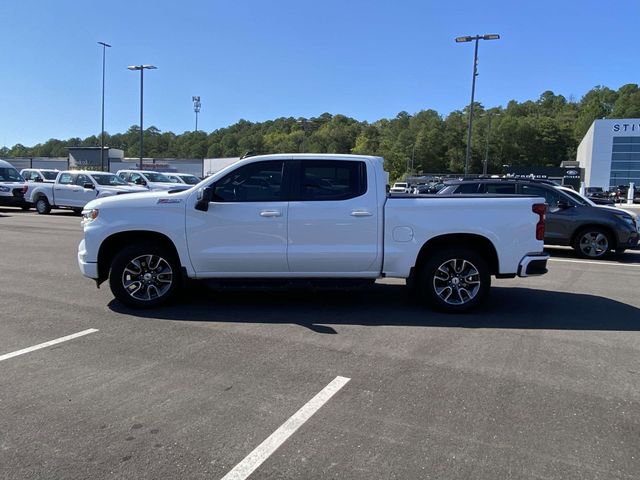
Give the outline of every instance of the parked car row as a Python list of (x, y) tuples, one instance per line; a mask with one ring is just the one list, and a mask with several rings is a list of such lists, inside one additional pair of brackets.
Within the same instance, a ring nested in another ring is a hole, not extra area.
[(30, 168), (19, 171), (8, 162), (0, 160), (0, 206), (14, 206), (27, 210), (34, 207), (39, 214), (48, 214), (54, 208), (71, 209), (79, 214), (85, 205), (92, 200), (116, 195), (157, 190), (170, 192), (187, 190), (201, 181), (198, 177), (189, 174), (173, 173), (166, 175), (160, 172), (140, 170), (121, 170), (116, 173), (72, 170), (64, 171)]

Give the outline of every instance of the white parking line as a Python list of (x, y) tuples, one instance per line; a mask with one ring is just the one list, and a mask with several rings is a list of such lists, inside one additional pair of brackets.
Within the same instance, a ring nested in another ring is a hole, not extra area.
[(224, 480), (244, 480), (284, 443), (289, 437), (313, 415), (336, 393), (347, 383), (351, 380), (345, 377), (338, 376), (301, 408), (257, 447), (246, 457), (221, 479)]
[(629, 264), (613, 262), (602, 261), (594, 260), (593, 261), (589, 260), (578, 260), (568, 259), (554, 258), (550, 258), (549, 261), (559, 262), (574, 263), (588, 264), (595, 265), (612, 266), (621, 267), (632, 267), (639, 268), (640, 264)]
[(92, 333), (99, 331), (98, 329), (94, 329), (92, 328), (73, 334), (33, 346), (9, 353), (0, 356), (0, 362), (17, 356), (35, 351), (44, 348), (73, 339)]

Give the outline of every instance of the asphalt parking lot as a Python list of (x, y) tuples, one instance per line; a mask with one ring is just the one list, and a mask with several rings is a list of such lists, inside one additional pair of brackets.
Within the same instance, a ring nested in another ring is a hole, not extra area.
[[(80, 218), (62, 210), (45, 217), (8, 208), (0, 212), (0, 479), (162, 478), (167, 479), (205, 478), (298, 479), (334, 478), (347, 479), (638, 479), (640, 474), (640, 250), (601, 262), (577, 260), (568, 249), (553, 249), (549, 275), (531, 279), (495, 280), (490, 303), (474, 315), (441, 315), (411, 302), (401, 282), (388, 281), (360, 291), (217, 291), (195, 286), (180, 303), (156, 310), (134, 313), (114, 301), (106, 284), (99, 290), (78, 272), (75, 254), (81, 235)], [(78, 333), (83, 335), (34, 350), (22, 350)], [(266, 447), (251, 455), (268, 438)]]

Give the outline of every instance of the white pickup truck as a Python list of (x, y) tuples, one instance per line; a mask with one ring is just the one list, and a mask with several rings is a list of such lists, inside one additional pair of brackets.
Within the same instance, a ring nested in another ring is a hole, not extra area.
[(38, 214), (49, 214), (52, 208), (70, 208), (79, 213), (87, 203), (95, 199), (127, 193), (140, 192), (146, 192), (147, 188), (130, 185), (114, 174), (105, 172), (85, 171), (61, 171), (57, 175), (54, 183), (37, 182), (29, 183), (26, 195), (26, 200), (34, 204)]
[(182, 192), (155, 192), (93, 200), (83, 210), (84, 238), (77, 249), (80, 271), (99, 285), (108, 278), (115, 298), (132, 307), (152, 307), (164, 303), (177, 292), (185, 279), (376, 279), (382, 277), (403, 277), (425, 299), (442, 311), (463, 311), (475, 307), (487, 297), (492, 275), (502, 278), (545, 274), (548, 255), (542, 252), (546, 206), (543, 198), (520, 196), (388, 196), (382, 157), (317, 154), (294, 154), (248, 157), (220, 171), (192, 189)]

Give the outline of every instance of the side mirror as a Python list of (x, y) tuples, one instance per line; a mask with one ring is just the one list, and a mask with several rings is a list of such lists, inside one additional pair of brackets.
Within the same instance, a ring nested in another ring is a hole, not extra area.
[(557, 208), (561, 210), (564, 210), (572, 207), (572, 205), (568, 202), (563, 200), (559, 200), (557, 204)]
[(95, 189), (95, 185), (93, 183), (87, 182), (88, 183), (84, 183), (83, 188), (86, 189)]
[(209, 207), (209, 204), (211, 201), (213, 193), (213, 188), (209, 186), (209, 187), (200, 188), (197, 192), (197, 201), (195, 205), (196, 210), (204, 211), (208, 211)]
[(40, 177), (38, 176), (33, 179), (34, 182), (43, 183), (43, 179)]

